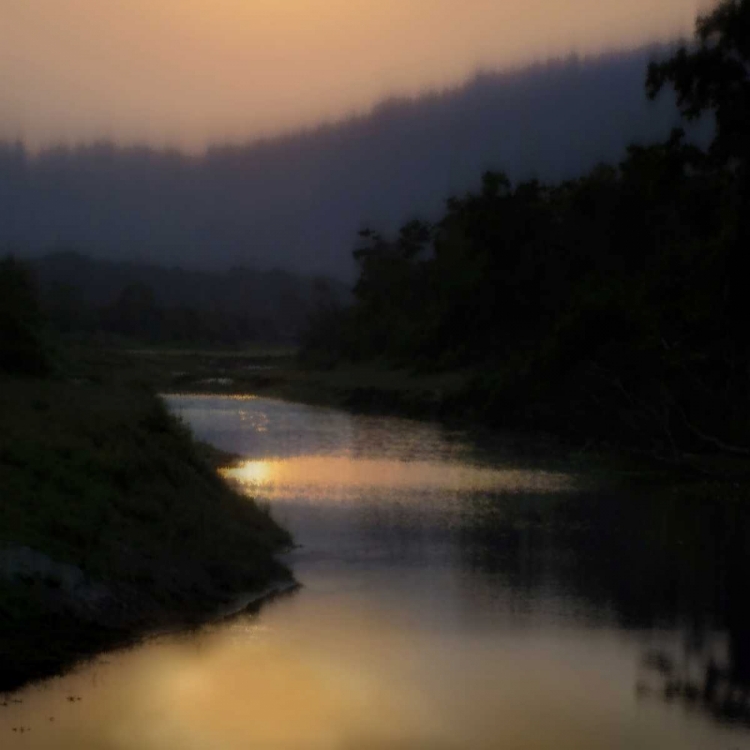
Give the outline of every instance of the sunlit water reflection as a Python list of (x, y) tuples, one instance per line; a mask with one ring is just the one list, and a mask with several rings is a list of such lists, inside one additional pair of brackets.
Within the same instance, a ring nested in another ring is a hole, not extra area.
[[(591, 493), (586, 478), (535, 452), (519, 454), (506, 443), (481, 444), (464, 434), (406, 420), (366, 417), (269, 400), (208, 397), (169, 397), (170, 406), (191, 424), (197, 436), (247, 458), (225, 474), (270, 506), (274, 515), (292, 530), (299, 545), (287, 558), (303, 588), (270, 604), (256, 617), (245, 616), (183, 636), (160, 638), (131, 651), (110, 654), (68, 676), (25, 690), (0, 711), (0, 748), (196, 749), (497, 748), (750, 748), (742, 691), (746, 609), (736, 603), (734, 578), (721, 553), (707, 548), (727, 518), (686, 501)], [(705, 674), (707, 659), (714, 658), (714, 694), (707, 697)]]

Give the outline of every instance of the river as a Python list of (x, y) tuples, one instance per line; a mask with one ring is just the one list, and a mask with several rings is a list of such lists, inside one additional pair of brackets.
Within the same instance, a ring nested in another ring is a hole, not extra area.
[(0, 747), (121, 750), (336, 750), (493, 748), (541, 750), (750, 748), (750, 623), (747, 578), (748, 512), (732, 502), (669, 489), (650, 490), (633, 481), (609, 490), (600, 477), (546, 444), (483, 436), (410, 420), (367, 416), (252, 397), (169, 396), (169, 407), (189, 423), (197, 437), (245, 458), (226, 473), (292, 531), (298, 546), (285, 557), (302, 587), (270, 602), (256, 615), (244, 615), (189, 633), (159, 637), (132, 649), (105, 654), (73, 672), (26, 689), (0, 710)]

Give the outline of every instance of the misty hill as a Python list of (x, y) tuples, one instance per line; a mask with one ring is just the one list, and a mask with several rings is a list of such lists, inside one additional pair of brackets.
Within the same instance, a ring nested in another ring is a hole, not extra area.
[(136, 259), (213, 270), (240, 265), (352, 276), (350, 253), (356, 230), (366, 223), (390, 232), (408, 218), (405, 209), (428, 220), (438, 216), (448, 196), (468, 190), (484, 168), (503, 169), (513, 180), (535, 176), (548, 181), (575, 176), (602, 160), (617, 161), (630, 141), (648, 142), (665, 138), (678, 120), (673, 101), (647, 102), (643, 88), (647, 61), (666, 56), (667, 49), (655, 47), (585, 59), (571, 58), (512, 72), (481, 74), (462, 87), (413, 99), (386, 101), (368, 115), (244, 146), (215, 147), (197, 158), (174, 151), (100, 144), (70, 148), (52, 148), (32, 156), (19, 143), (0, 146), (0, 245), (12, 245), (21, 254), (31, 255), (60, 246), (76, 246), (101, 259)]
[(310, 313), (320, 301), (344, 301), (348, 296), (348, 288), (340, 282), (322, 277), (308, 277), (280, 270), (261, 271), (238, 267), (221, 273), (162, 267), (153, 264), (97, 260), (69, 251), (54, 253), (32, 261), (31, 266), (38, 285), (43, 309), (52, 324), (64, 332), (89, 333), (107, 333), (150, 342), (234, 343), (295, 341), (306, 324)]

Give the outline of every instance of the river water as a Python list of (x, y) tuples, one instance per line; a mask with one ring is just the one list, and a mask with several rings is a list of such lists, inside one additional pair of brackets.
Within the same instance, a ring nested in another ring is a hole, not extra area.
[(747, 511), (733, 501), (670, 489), (605, 489), (581, 463), (573, 464), (547, 446), (479, 436), (408, 420), (366, 416), (251, 397), (169, 396), (168, 405), (192, 426), (196, 436), (245, 458), (227, 474), (293, 532), (298, 546), (285, 557), (302, 587), (271, 602), (256, 615), (243, 615), (192, 633), (158, 638), (131, 650), (107, 654), (69, 674), (23, 690), (0, 710), (0, 747), (123, 750), (326, 750), (495, 748), (541, 750), (750, 748), (747, 687), (750, 682), (749, 541)]

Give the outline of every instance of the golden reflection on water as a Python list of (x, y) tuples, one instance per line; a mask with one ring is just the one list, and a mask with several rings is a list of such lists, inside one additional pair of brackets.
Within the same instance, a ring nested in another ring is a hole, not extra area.
[[(363, 750), (381, 748), (573, 749), (630, 748), (661, 750), (718, 747), (716, 740), (738, 738), (730, 730), (716, 729), (700, 719), (637, 704), (630, 680), (638, 645), (608, 631), (592, 632), (582, 639), (578, 632), (505, 631), (468, 634), (421, 627), (402, 613), (367, 604), (355, 611), (342, 600), (330, 601), (301, 596), (271, 607), (259, 620), (242, 620), (188, 637), (161, 638), (133, 651), (118, 653), (66, 677), (19, 693), (22, 702), (0, 709), (0, 746), (5, 750), (86, 750), (248, 750)], [(24, 726), (24, 735), (12, 730)]]
[(415, 461), (400, 461), (385, 459), (353, 459), (346, 456), (305, 456), (289, 459), (265, 460), (249, 460), (222, 472), (223, 476), (237, 481), (250, 492), (256, 491), (271, 497), (278, 491), (300, 488), (314, 492), (315, 488), (335, 488), (337, 497), (357, 498), (350, 490), (372, 489), (459, 492), (522, 492), (549, 493), (575, 489), (576, 483), (572, 475), (536, 470), (510, 469), (494, 469), (462, 463)]
[[(243, 616), (194, 633), (152, 640), (133, 650), (110, 654), (66, 676), (24, 690), (0, 710), (0, 750), (463, 750), (697, 750), (747, 747), (748, 735), (742, 728), (715, 724), (699, 711), (685, 712), (658, 699), (640, 700), (634, 688), (649, 634), (627, 629), (604, 618), (591, 620), (575, 612), (587, 604), (572, 593), (547, 587), (548, 578), (536, 579), (536, 588), (508, 583), (514, 574), (484, 579), (472, 566), (472, 514), (485, 507), (463, 493), (484, 492), (494, 505), (496, 495), (519, 493), (512, 502), (528, 507), (539, 493), (549, 499), (578, 485), (576, 477), (558, 472), (482, 466), (450, 459), (442, 462), (357, 456), (357, 446), (373, 444), (372, 435), (394, 455), (414, 456), (431, 435), (411, 424), (400, 438), (391, 421), (365, 421), (346, 428), (341, 417), (327, 421), (329, 434), (341, 437), (338, 454), (247, 461), (223, 472), (251, 494), (268, 499), (300, 529), (294, 569), (304, 588), (265, 607), (256, 618)], [(193, 425), (237, 427), (256, 437), (258, 424), (271, 427), (257, 447), (284, 447), (288, 415), (278, 404), (258, 402), (238, 415), (236, 405), (222, 412), (212, 403), (192, 413)], [(429, 525), (446, 524), (441, 503), (468, 514), (466, 529), (450, 527), (469, 547), (462, 551)], [(499, 537), (498, 545), (518, 543), (517, 559), (535, 575), (531, 533)], [(393, 519), (368, 512), (395, 498)], [(679, 640), (677, 631), (662, 634), (668, 643)], [(303, 429), (305, 414), (297, 407), (295, 418)], [(442, 455), (438, 442), (424, 455)], [(314, 412), (316, 430), (327, 414)]]

